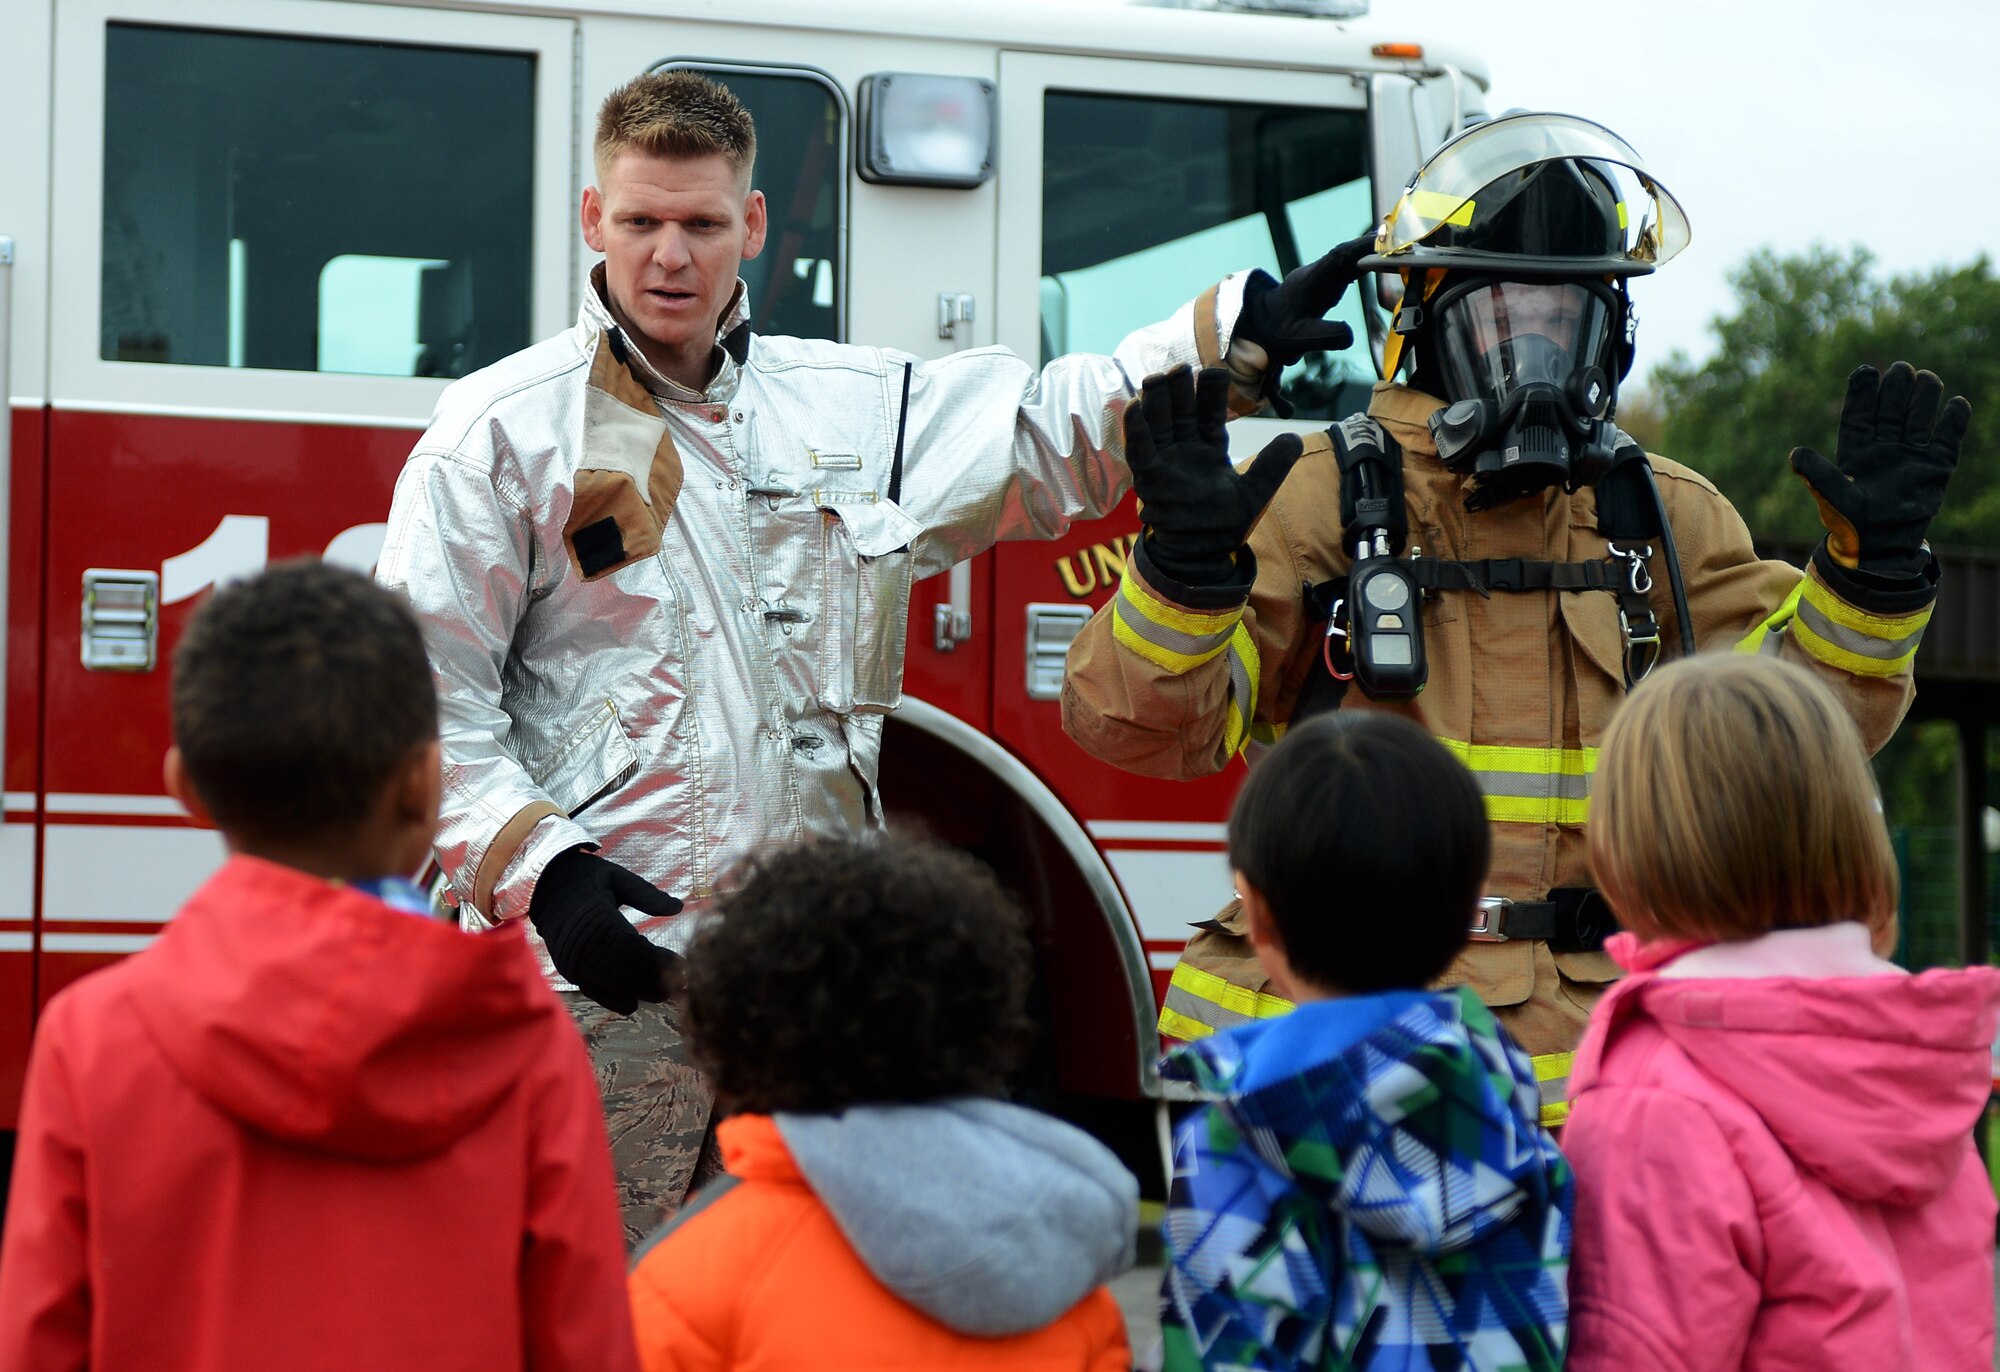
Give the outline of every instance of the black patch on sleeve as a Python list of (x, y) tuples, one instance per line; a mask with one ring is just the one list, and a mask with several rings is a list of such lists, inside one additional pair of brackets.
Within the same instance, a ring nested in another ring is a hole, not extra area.
[(586, 578), (596, 576), (626, 561), (622, 537), (615, 519), (608, 516), (576, 530), (572, 537), (574, 551), (583, 574)]

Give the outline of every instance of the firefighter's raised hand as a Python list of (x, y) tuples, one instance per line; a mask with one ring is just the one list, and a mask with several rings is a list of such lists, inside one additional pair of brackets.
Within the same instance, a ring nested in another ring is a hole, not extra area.
[(683, 903), (631, 871), (578, 847), (550, 860), (536, 884), (530, 902), (529, 918), (544, 940), (556, 970), (592, 1000), (620, 1014), (632, 1014), (640, 1001), (661, 1001), (675, 994), (684, 980), (682, 960), (672, 951), (655, 946), (628, 921), (620, 906), (628, 905), (648, 915), (663, 917), (679, 914)]
[[(1358, 262), (1374, 250), (1373, 232), (1338, 245), (1314, 262), (1297, 267), (1278, 283), (1259, 270), (1246, 283), (1244, 303), (1232, 336), (1229, 356), (1230, 368), (1247, 390), (1260, 388), (1280, 416), (1289, 418), (1293, 409), (1279, 393), (1280, 373), (1312, 352), (1344, 350), (1353, 343), (1351, 327), (1324, 318), (1356, 280)], [(1255, 382), (1246, 374), (1260, 370), (1262, 376)]]
[(1920, 574), (1930, 563), (1924, 537), (1941, 506), (1969, 424), (1970, 406), (1962, 395), (1946, 401), (1939, 377), (1898, 361), (1885, 374), (1866, 364), (1851, 372), (1838, 430), (1835, 459), (1831, 461), (1811, 448), (1794, 448), (1790, 465), (1813, 492), (1826, 530), (1828, 555), (1843, 566), (1884, 574)]
[(1246, 584), (1252, 576), (1247, 557), (1237, 557), (1251, 530), (1303, 450), (1299, 436), (1285, 433), (1273, 441), (1240, 473), (1229, 464), (1225, 429), (1230, 381), (1227, 371), (1208, 368), (1197, 377), (1185, 367), (1146, 379), (1139, 403), (1128, 406), (1125, 416), (1126, 450), (1145, 528), (1143, 548), (1148, 563), (1164, 576), (1191, 588)]

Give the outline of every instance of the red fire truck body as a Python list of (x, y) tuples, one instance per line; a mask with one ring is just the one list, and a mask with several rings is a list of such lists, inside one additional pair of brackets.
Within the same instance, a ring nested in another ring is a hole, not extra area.
[[(1325, 17), (1106, 6), (791, 0), (435, 0), (42, 0), (15, 9), (0, 76), (0, 390), (11, 406), (0, 449), (4, 796), (0, 833), (0, 1129), (11, 1128), (37, 1010), (76, 977), (147, 944), (221, 858), (221, 843), (164, 795), (169, 655), (187, 616), (212, 585), (299, 554), (372, 567), (396, 474), (448, 379), (569, 326), (589, 263), (575, 227), (597, 103), (633, 73), (669, 63), (715, 70), (756, 113), (772, 236), (750, 284), (758, 331), (844, 338), (927, 354), (998, 342), (1028, 357), (1106, 347), (1234, 268), (1284, 269), (1367, 227), (1420, 157), (1479, 102), (1482, 80), (1460, 56)], [(1061, 733), (1056, 698), (1067, 639), (1114, 586), (1138, 525), (1130, 504), (1056, 543), (1008, 544), (915, 590), (904, 709), (890, 722), (882, 787), (890, 808), (991, 859), (1035, 911), (1050, 1076), (1062, 1090), (1135, 1101), (1155, 1094), (1153, 1014), (1185, 929), (1228, 897), (1221, 825), (1238, 776), (1174, 785), (1124, 776), (1089, 759)], [(1356, 403), (1373, 371), (1362, 348), (1301, 376), (1302, 424)], [(1260, 445), (1276, 425), (1245, 420), (1235, 442)]]

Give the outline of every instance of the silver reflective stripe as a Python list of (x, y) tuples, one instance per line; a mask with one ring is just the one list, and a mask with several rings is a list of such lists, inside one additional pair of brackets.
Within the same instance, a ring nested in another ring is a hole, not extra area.
[(1565, 1102), (1569, 1077), (1565, 1076), (1537, 1081), (1539, 1103), (1545, 1110), (1552, 1106), (1560, 1105)]
[(1185, 1018), (1219, 1031), (1250, 1022), (1251, 1017), (1229, 1009), (1215, 1002), (1196, 996), (1178, 985), (1170, 983), (1163, 1007)]
[(1238, 649), (1233, 644), (1227, 655), (1229, 676), (1234, 700), (1243, 719), (1247, 721), (1255, 710), (1255, 685), (1247, 663)]
[(1862, 656), (1888, 661), (1897, 661), (1915, 649), (1922, 636), (1922, 628), (1899, 639), (1886, 639), (1835, 623), (1807, 599), (1802, 598), (1797, 607), (1797, 616), (1812, 633), (1841, 649)]
[(1483, 770), (1475, 769), (1473, 773), (1486, 796), (1561, 801), (1587, 801), (1591, 793), (1591, 776), (1582, 775)]
[(1227, 643), (1234, 630), (1234, 621), (1219, 632), (1205, 635), (1195, 635), (1163, 625), (1147, 617), (1141, 608), (1131, 602), (1121, 593), (1115, 600), (1115, 614), (1130, 630), (1146, 641), (1173, 653), (1194, 657), (1211, 656)]

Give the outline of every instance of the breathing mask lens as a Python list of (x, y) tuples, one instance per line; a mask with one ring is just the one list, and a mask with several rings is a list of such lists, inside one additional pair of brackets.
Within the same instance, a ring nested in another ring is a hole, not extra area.
[(1480, 510), (1560, 484), (1572, 490), (1595, 481), (1608, 466), (1614, 386), (1608, 372), (1616, 299), (1604, 283), (1483, 281), (1447, 293), (1436, 308), (1428, 345), (1433, 351), (1449, 404), (1430, 420), (1440, 457), (1451, 470), (1473, 473), (1476, 486), (1467, 507)]

